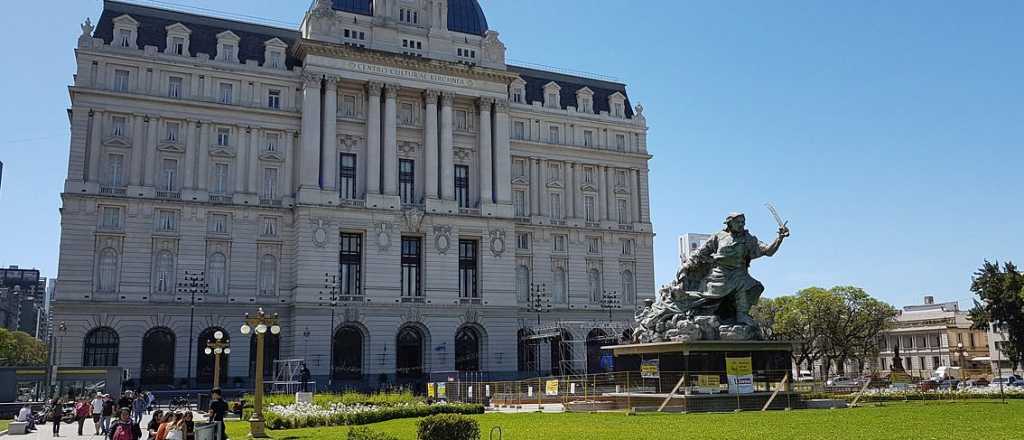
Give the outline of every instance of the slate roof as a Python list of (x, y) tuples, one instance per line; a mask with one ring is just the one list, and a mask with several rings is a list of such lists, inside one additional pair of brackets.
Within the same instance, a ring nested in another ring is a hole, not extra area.
[[(276, 37), (291, 47), (301, 36), (299, 31), (288, 29), (198, 15), (120, 2), (112, 0), (105, 0), (104, 8), (93, 34), (94, 38), (102, 38), (107, 45), (114, 39), (114, 18), (127, 14), (140, 23), (137, 42), (140, 49), (148, 45), (157, 46), (162, 53), (166, 47), (166, 27), (180, 22), (192, 31), (189, 41), (189, 50), (192, 57), (201, 52), (215, 57), (217, 53), (217, 39), (216, 35), (226, 30), (230, 30), (240, 37), (238, 52), (239, 61), (243, 64), (248, 60), (255, 60), (261, 64), (265, 61), (265, 42)], [(301, 61), (289, 54), (285, 64), (290, 68), (301, 65)]]
[[(482, 36), (488, 31), (488, 24), (482, 9), (477, 0), (449, 0), (448, 11), (448, 30), (455, 32)], [(373, 16), (374, 11), (373, 0), (332, 0), (332, 9), (367, 16)]]
[(608, 98), (616, 92), (620, 92), (625, 98), (625, 114), (627, 118), (632, 118), (634, 113), (624, 84), (575, 76), (512, 65), (508, 65), (508, 70), (519, 74), (526, 83), (526, 103), (531, 104), (535, 101), (544, 102), (544, 86), (553, 81), (561, 87), (560, 94), (560, 102), (563, 109), (572, 106), (578, 107), (576, 92), (585, 87), (589, 87), (593, 92), (593, 106), (596, 114), (605, 111), (611, 112)]

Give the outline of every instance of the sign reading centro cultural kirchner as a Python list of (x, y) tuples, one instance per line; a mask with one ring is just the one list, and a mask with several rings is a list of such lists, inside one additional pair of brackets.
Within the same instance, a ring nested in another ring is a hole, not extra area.
[[(123, 367), (139, 386), (212, 382), (216, 360), (202, 351), (218, 330), (231, 342), (231, 353), (220, 360), (220, 383), (229, 388), (247, 385), (255, 366), (255, 345), (239, 331), (244, 313), (279, 313), (282, 331), (265, 339), (267, 381), (271, 383), (275, 360), (302, 359), (321, 386), (375, 386), (377, 382), (422, 384), (454, 377), (504, 378), (529, 374), (598, 372), (613, 366), (590, 354), (618, 340), (629, 326), (635, 306), (654, 292), (646, 117), (622, 83), (506, 64), (506, 47), (476, 0), (320, 1), (294, 12), (303, 24), (289, 29), (108, 0), (100, 16), (87, 19), (68, 55), (77, 57), (71, 92), (71, 144), (63, 198), (60, 264), (52, 317), (69, 328), (58, 349), (64, 367)], [(552, 305), (539, 319), (528, 305), (540, 295)], [(202, 287), (181, 289), (186, 280)]]

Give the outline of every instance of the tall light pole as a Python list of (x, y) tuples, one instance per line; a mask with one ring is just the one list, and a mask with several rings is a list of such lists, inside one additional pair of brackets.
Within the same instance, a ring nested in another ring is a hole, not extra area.
[(220, 385), (221, 356), (231, 354), (230, 342), (225, 336), (223, 332), (218, 329), (214, 334), (214, 340), (207, 341), (205, 350), (205, 354), (214, 356), (215, 362), (214, 366), (213, 389), (220, 389)]
[(197, 295), (204, 295), (208, 293), (208, 286), (205, 281), (205, 273), (202, 271), (197, 272), (189, 271), (185, 271), (184, 277), (184, 281), (178, 284), (178, 293), (190, 296), (190, 313), (189, 340), (188, 345), (190, 348), (188, 351), (187, 379), (190, 387), (192, 383), (192, 362), (193, 364), (191, 344), (193, 340), (195, 303)]
[(527, 305), (529, 311), (537, 313), (537, 324), (541, 325), (541, 313), (546, 313), (551, 311), (552, 307), (550, 295), (547, 291), (545, 284), (532, 284), (530, 290)]
[(611, 321), (612, 319), (612, 311), (621, 308), (621, 303), (619, 299), (617, 291), (609, 291), (605, 290), (602, 295), (600, 305), (600, 307), (608, 311), (608, 320)]
[(334, 358), (334, 338), (336, 310), (339, 300), (339, 289), (337, 275), (329, 273), (325, 273), (324, 287), (325, 291), (321, 291), (320, 301), (325, 301), (329, 304), (331, 311), (331, 322), (328, 334), (329, 336), (329, 387), (333, 387), (333, 379), (335, 371)]
[(959, 379), (963, 381), (966, 368), (965, 356), (966, 352), (963, 342), (957, 342), (957, 352), (959, 356), (959, 362), (960, 370)]
[(58, 342), (55, 346), (52, 342), (53, 340), (53, 334), (50, 335), (51, 347), (51, 363), (53, 364), (50, 376), (50, 381), (49, 392), (53, 395), (50, 397), (56, 397), (57, 394), (54, 389), (59, 389), (57, 380), (60, 363), (60, 356), (62, 352), (63, 338), (67, 332), (67, 326), (65, 321), (62, 321), (57, 325), (56, 332), (58, 336)]
[(267, 315), (260, 307), (255, 316), (250, 316), (247, 312), (244, 322), (240, 330), (243, 335), (253, 334), (257, 338), (256, 351), (256, 362), (254, 386), (254, 406), (252, 415), (250, 419), (250, 438), (268, 438), (265, 432), (265, 420), (263, 414), (263, 395), (264, 391), (263, 372), (265, 337), (268, 332), (273, 335), (281, 334), (280, 322), (278, 314)]

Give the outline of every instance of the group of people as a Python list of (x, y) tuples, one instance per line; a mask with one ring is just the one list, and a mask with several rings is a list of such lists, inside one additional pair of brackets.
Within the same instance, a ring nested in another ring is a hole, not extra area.
[(194, 440), (195, 436), (195, 429), (194, 416), (191, 411), (179, 412), (156, 410), (153, 415), (153, 417), (147, 426), (148, 438), (154, 440)]

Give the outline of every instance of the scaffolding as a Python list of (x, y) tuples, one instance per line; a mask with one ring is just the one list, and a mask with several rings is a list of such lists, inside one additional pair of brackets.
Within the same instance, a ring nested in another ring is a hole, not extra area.
[[(629, 323), (623, 321), (605, 320), (592, 320), (588, 321), (559, 321), (540, 324), (529, 327), (530, 334), (526, 339), (537, 343), (546, 341), (550, 344), (558, 344), (553, 348), (558, 355), (557, 375), (553, 370), (552, 375), (567, 376), (573, 376), (587, 373), (587, 345), (592, 341), (596, 341), (601, 345), (611, 345), (618, 340), (630, 327)], [(598, 329), (603, 335), (594, 337), (590, 334)], [(539, 364), (539, 351), (536, 362)]]
[(291, 394), (302, 390), (301, 372), (305, 361), (304, 359), (290, 359), (288, 360), (276, 360), (273, 365), (274, 379), (271, 383), (271, 393), (286, 393)]

